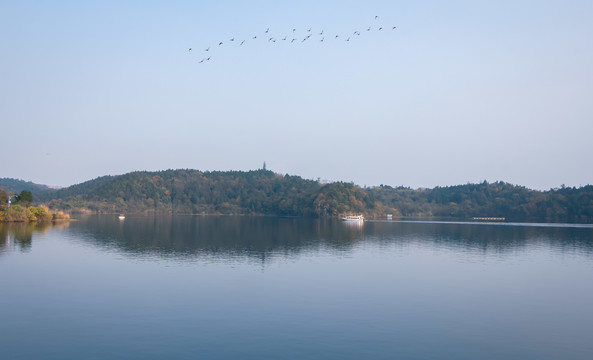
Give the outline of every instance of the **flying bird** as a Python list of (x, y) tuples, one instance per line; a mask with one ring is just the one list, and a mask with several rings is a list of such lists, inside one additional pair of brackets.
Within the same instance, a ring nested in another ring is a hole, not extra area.
[[(313, 27), (309, 27), (311, 28), (306, 29), (305, 38), (297, 37), (291, 37), (290, 42), (291, 44), (298, 40), (301, 40), (301, 44), (308, 40), (315, 34), (317, 39), (322, 43), (326, 42), (325, 41), (325, 32), (323, 29), (318, 32), (312, 33)], [(335, 34), (328, 33), (328, 39), (331, 39), (333, 34), (334, 39), (345, 39), (340, 41), (350, 42), (353, 36), (360, 36), (362, 31), (366, 30), (367, 32), (371, 32), (373, 29), (372, 25), (367, 28), (362, 28), (361, 31), (355, 30), (349, 37), (346, 32), (342, 34), (338, 33), (333, 33)], [(269, 35), (263, 35), (268, 38), (268, 42), (276, 43), (278, 39), (279, 40), (285, 41), (289, 40), (287, 34), (283, 37), (276, 38)], [(247, 43), (248, 36), (242, 39), (233, 37), (227, 40), (229, 42), (238, 42), (241, 46)], [(383, 26), (379, 26), (379, 22), (375, 22), (375, 30), (383, 31), (384, 27)], [(200, 64), (211, 60), (212, 57), (202, 58), (202, 59), (198, 61)], [(298, 36), (296, 33), (296, 28), (292, 28), (293, 36)], [(204, 51), (209, 52), (212, 46), (210, 46), (206, 48), (205, 47)], [(268, 26), (265, 31), (265, 34), (269, 34), (270, 29)], [(374, 20), (376, 21), (381, 17), (378, 15), (374, 16)], [(222, 46), (225, 43), (221, 40), (218, 44), (218, 46)], [(190, 46), (187, 51), (190, 52), (194, 49)], [(253, 34), (252, 39), (256, 39), (259, 37)], [(392, 26), (391, 30), (395, 30), (398, 27)], [(389, 29), (388, 25), (385, 29)], [(231, 44), (226, 46), (230, 46), (232, 48)], [(260, 35), (261, 38), (261, 32)]]

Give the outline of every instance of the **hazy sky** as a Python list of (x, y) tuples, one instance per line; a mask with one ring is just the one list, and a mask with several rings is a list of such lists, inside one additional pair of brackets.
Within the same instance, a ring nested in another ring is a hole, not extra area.
[[(349, 181), (362, 185), (429, 187), (500, 180), (537, 189), (592, 184), (593, 176), (593, 1), (189, 1), (0, 1), (0, 175), (51, 185), (67, 186), (104, 175), (134, 171), (186, 168), (205, 170), (246, 170), (260, 168), (265, 160), (269, 170), (315, 179)], [(310, 27), (314, 36), (302, 43)]]

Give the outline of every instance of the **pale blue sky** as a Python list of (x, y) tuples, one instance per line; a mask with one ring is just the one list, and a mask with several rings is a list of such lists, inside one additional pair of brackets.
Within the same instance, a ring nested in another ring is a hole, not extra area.
[[(593, 1), (85, 1), (0, 1), (0, 116), (2, 133), (0, 177), (13, 177), (50, 185), (66, 186), (101, 176), (139, 170), (186, 168), (205, 170), (246, 170), (259, 168), (265, 160), (270, 170), (316, 179), (352, 181), (357, 184), (428, 187), (501, 180), (537, 189), (593, 184), (593, 100)], [(292, 35), (292, 28), (299, 39), (292, 44), (280, 38)], [(300, 40), (310, 27), (315, 35), (304, 43)], [(267, 27), (277, 42), (265, 40)], [(212, 60), (199, 63), (208, 54)], [(327, 37), (321, 42), (321, 29)]]

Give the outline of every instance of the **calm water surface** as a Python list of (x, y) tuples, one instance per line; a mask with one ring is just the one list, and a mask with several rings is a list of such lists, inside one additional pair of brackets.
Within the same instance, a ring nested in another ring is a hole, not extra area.
[(593, 227), (427, 223), (369, 222), (360, 227), (334, 221), (276, 218), (227, 217), (129, 217), (120, 222), (115, 216), (101, 216), (55, 226), (0, 225), (0, 351), (5, 359), (448, 359), (593, 359)]

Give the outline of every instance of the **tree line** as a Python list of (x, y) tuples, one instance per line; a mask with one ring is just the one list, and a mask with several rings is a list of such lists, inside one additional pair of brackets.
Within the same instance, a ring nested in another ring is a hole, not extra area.
[(242, 214), (296, 216), (338, 216), (348, 213), (356, 213), (375, 214), (375, 203), (366, 192), (353, 184), (340, 182), (329, 184), (322, 184), (317, 181), (304, 179), (298, 176), (282, 175), (262, 169), (250, 171), (204, 172), (193, 170), (169, 170), (157, 172), (135, 172), (115, 177), (97, 179), (55, 192), (48, 201), (50, 207), (68, 211), (84, 209), (94, 212), (105, 213), (131, 212), (138, 213), (213, 214)]
[(580, 188), (562, 187), (544, 192), (502, 182), (469, 184), (428, 189), (415, 189), (383, 185), (363, 188), (347, 182), (324, 183), (295, 176), (278, 174), (264, 169), (248, 171), (205, 172), (187, 169), (152, 172), (139, 171), (117, 176), (105, 176), (63, 189), (40, 194), (37, 200), (47, 204), (50, 208), (68, 212), (85, 211), (99, 213), (116, 213), (219, 214), (244, 214), (263, 215), (333, 217), (355, 214), (378, 218), (391, 214), (396, 217), (443, 217), (459, 219), (470, 219), (476, 217), (491, 217), (504, 218), (509, 221), (535, 221), (592, 223), (593, 219), (593, 186), (589, 185)]
[(589, 185), (578, 188), (565, 186), (547, 191), (532, 190), (525, 187), (502, 182), (489, 183), (485, 181), (478, 184), (471, 184), (415, 190), (402, 187), (395, 188), (383, 185), (369, 189), (368, 192), (379, 202), (398, 216), (416, 216), (461, 218), (488, 217), (504, 218), (510, 221), (521, 221), (572, 222), (589, 223), (593, 222), (593, 186)]
[(44, 222), (69, 219), (68, 215), (62, 212), (51, 212), (47, 206), (43, 205), (33, 206), (33, 194), (27, 190), (22, 190), (20, 193), (13, 196), (5, 191), (0, 189), (0, 222)]

